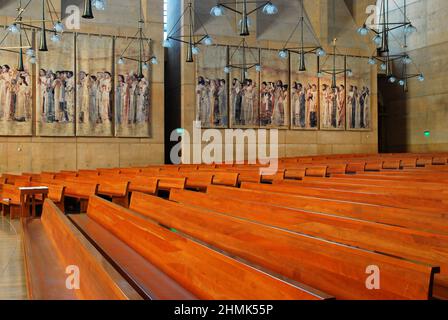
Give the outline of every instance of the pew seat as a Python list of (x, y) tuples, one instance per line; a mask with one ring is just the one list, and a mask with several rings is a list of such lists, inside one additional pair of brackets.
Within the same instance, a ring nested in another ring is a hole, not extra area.
[[(138, 300), (142, 298), (127, 282), (103, 257), (73, 225), (68, 219), (54, 204), (51, 200), (45, 200), (42, 220), (34, 219), (22, 219), (22, 238), (26, 275), (26, 282), (29, 300)], [(69, 279), (70, 275), (79, 277), (79, 281)]]
[(70, 215), (69, 218), (95, 245), (133, 286), (145, 299), (152, 300), (196, 300), (197, 298), (177, 283), (140, 255), (129, 246), (99, 224), (83, 213), (82, 215)]

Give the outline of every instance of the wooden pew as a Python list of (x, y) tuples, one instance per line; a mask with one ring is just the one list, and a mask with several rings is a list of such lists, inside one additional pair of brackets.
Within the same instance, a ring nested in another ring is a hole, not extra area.
[[(170, 200), (187, 205), (207, 209), (251, 221), (256, 221), (267, 225), (317, 237), (331, 241), (403, 258), (413, 261), (419, 261), (441, 267), (441, 274), (436, 276), (434, 296), (448, 298), (448, 244), (448, 235), (441, 235), (366, 221), (332, 215), (326, 215), (276, 206), (263, 203), (251, 202), (243, 197), (233, 198), (203, 194), (182, 190), (174, 190), (170, 196)], [(433, 252), (439, 253), (435, 256)]]
[(100, 176), (107, 176), (112, 175), (112, 176), (121, 174), (122, 170), (119, 168), (110, 168), (108, 169), (100, 169), (96, 170), (98, 171)]
[[(432, 286), (434, 274), (439, 272), (439, 268), (393, 258), (389, 256), (325, 241), (303, 234), (287, 232), (227, 215), (218, 214), (212, 211), (186, 206), (143, 194), (135, 193), (131, 201), (131, 209), (164, 225), (177, 230), (210, 245), (282, 276), (329, 293), (339, 299), (357, 300), (372, 299), (427, 299), (432, 297)], [(370, 264), (380, 267), (382, 281), (380, 290), (370, 290), (366, 288), (366, 269)]]
[(85, 185), (90, 185), (97, 184), (98, 186), (97, 190), (95, 194), (110, 198), (113, 202), (127, 207), (129, 199), (129, 186), (130, 182), (129, 179), (121, 176), (102, 176), (90, 175), (89, 174), (73, 178), (66, 178), (65, 181), (76, 184), (81, 183)]
[(36, 182), (40, 181), (41, 176), (40, 174), (30, 173), (22, 173), (22, 177), (25, 177), (27, 181), (29, 177), (31, 180), (31, 182)]
[(31, 176), (23, 176), (7, 174), (3, 174), (3, 178), (7, 179), (6, 180), (6, 183), (12, 185), (22, 185), (26, 183), (30, 183), (31, 181)]
[(417, 166), (417, 158), (415, 157), (413, 158), (409, 158), (401, 159), (400, 162), (400, 167), (401, 169), (408, 168), (416, 168)]
[(418, 189), (429, 190), (441, 192), (448, 190), (448, 188), (445, 184), (441, 183), (421, 182), (412, 182), (408, 181), (404, 182), (387, 180), (384, 180), (379, 177), (378, 179), (363, 179), (357, 178), (350, 176), (345, 176), (343, 177), (333, 177), (325, 179), (317, 178), (305, 178), (303, 182), (328, 182), (340, 184), (361, 185), (372, 186), (376, 186), (396, 188), (413, 190)]
[(383, 161), (382, 169), (385, 170), (400, 170), (401, 168), (401, 161), (399, 160), (387, 160)]
[[(159, 178), (152, 177), (136, 176), (128, 176), (126, 175), (130, 182), (129, 189), (130, 192), (140, 192), (150, 194), (157, 194), (159, 185)], [(124, 176), (122, 173), (120, 176)]]
[(160, 174), (160, 168), (156, 167), (152, 167), (154, 168), (141, 168), (139, 173), (143, 174), (141, 175), (152, 176), (156, 176)]
[(185, 189), (187, 179), (185, 178), (178, 178), (164, 177), (160, 176), (159, 179), (159, 184), (158, 186), (159, 190), (169, 191), (172, 189)]
[(57, 185), (65, 187), (65, 197), (73, 199), (79, 201), (80, 205), (80, 212), (83, 213), (87, 210), (88, 201), (92, 195), (98, 195), (98, 189), (99, 185), (95, 182), (91, 183), (70, 180), (70, 178), (67, 180), (52, 180), (51, 184)]
[(240, 262), (208, 248), (190, 239), (174, 233), (131, 211), (93, 196), (89, 201), (88, 216), (109, 231), (158, 268), (194, 295), (200, 299), (227, 299), (234, 300), (248, 299), (285, 300), (312, 300), (328, 298), (328, 296), (291, 284), (259, 271)]
[(100, 172), (97, 170), (79, 170), (78, 173), (78, 177), (92, 177), (92, 176), (96, 177), (100, 175)]
[(285, 179), (300, 180), (307, 176), (320, 177), (326, 177), (328, 172), (328, 168), (329, 167), (326, 166), (322, 167), (312, 167), (306, 168), (308, 167), (298, 168), (287, 168), (285, 174)]
[[(39, 187), (43, 186), (48, 187), (49, 192), (48, 193), (47, 198), (51, 200), (62, 212), (65, 212), (65, 186), (61, 185), (57, 185), (53, 184), (36, 182), (31, 182), (31, 186)], [(40, 194), (40, 196), (36, 196), (37, 204), (42, 205), (43, 205), (43, 198)]]
[(127, 179), (117, 179), (105, 177), (104, 176), (96, 180), (98, 184), (98, 194), (103, 196), (110, 197), (113, 202), (122, 205), (126, 207), (129, 205), (129, 189), (130, 181)]
[[(426, 189), (421, 185), (419, 189), (410, 187), (406, 188), (406, 186), (386, 186), (388, 185), (379, 186), (364, 184), (359, 184), (348, 182), (344, 183), (331, 181), (331, 179), (321, 179), (317, 180), (291, 181), (284, 181), (276, 185), (297, 186), (315, 188), (325, 188), (333, 190), (351, 191), (371, 193), (388, 196), (407, 197), (440, 201), (448, 198), (448, 190), (438, 189), (439, 190)], [(431, 192), (431, 190), (435, 191), (437, 192)]]
[(2, 210), (2, 215), (3, 217), (9, 214), (11, 220), (21, 216), (21, 209), (25, 204), (25, 199), (22, 198), (21, 193), (18, 187), (12, 185), (6, 184), (2, 184), (0, 187), (0, 203)]
[(335, 190), (333, 189), (301, 187), (296, 185), (267, 185), (251, 183), (243, 183), (241, 186), (242, 189), (258, 190), (270, 192), (279, 192), (287, 194), (293, 194), (316, 197), (324, 199), (329, 199), (362, 203), (401, 208), (406, 208), (416, 210), (420, 210), (428, 212), (441, 213), (446, 213), (448, 210), (448, 200), (437, 200), (419, 199), (411, 197), (395, 197), (387, 195), (380, 195), (372, 193)]
[(399, 208), (387, 207), (376, 205), (318, 198), (314, 197), (269, 192), (252, 190), (246, 190), (234, 188), (212, 186), (207, 189), (207, 194), (239, 199), (244, 198), (254, 202), (257, 202), (276, 205), (276, 206), (292, 208), (308, 211), (347, 217), (403, 227), (440, 234), (448, 234), (448, 223), (445, 214), (435, 215), (435, 214)]
[(55, 174), (54, 180), (55, 179), (63, 179), (71, 177), (71, 178), (76, 177), (78, 177), (78, 172), (74, 171), (62, 171), (60, 172)]
[(78, 227), (101, 252), (128, 281), (139, 293), (145, 300), (197, 300), (197, 297), (192, 294), (140, 255), (124, 242), (119, 239), (106, 229), (83, 213), (82, 215), (69, 215), (69, 219)]
[(347, 164), (347, 168), (346, 173), (349, 174), (355, 174), (359, 172), (365, 172), (366, 162), (351, 162)]
[(181, 171), (179, 174), (187, 179), (186, 184), (186, 188), (201, 190), (205, 190), (208, 186), (213, 184), (231, 186), (237, 186), (239, 181), (239, 173), (233, 172), (209, 171), (199, 171), (191, 172)]
[(142, 169), (140, 168), (120, 168), (120, 174), (133, 175), (137, 175), (141, 173), (142, 171)]
[[(369, 172), (362, 172), (364, 173), (359, 173), (353, 176), (354, 179), (375, 180), (383, 180), (405, 182), (426, 182), (433, 183), (435, 180), (438, 183), (444, 183), (448, 182), (448, 177), (445, 177), (445, 174), (439, 172), (437, 175), (431, 174), (433, 175), (406, 173), (382, 172), (381, 174)], [(339, 178), (346, 178), (346, 176), (336, 175), (332, 177)]]
[[(28, 294), (30, 300), (73, 300), (77, 299), (88, 300), (139, 300), (140, 296), (127, 282), (102, 256), (51, 201), (47, 200), (44, 205), (42, 220), (22, 220), (22, 233)], [(70, 265), (78, 268), (80, 277), (79, 290), (71, 290), (67, 288), (66, 284), (70, 275)]]
[(229, 172), (215, 172), (213, 178), (212, 183), (213, 185), (217, 185), (235, 187), (238, 185), (239, 177), (239, 173)]

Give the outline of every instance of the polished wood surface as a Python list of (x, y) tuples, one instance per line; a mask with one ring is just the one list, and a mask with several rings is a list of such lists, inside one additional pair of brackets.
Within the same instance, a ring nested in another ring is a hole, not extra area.
[(135, 251), (124, 242), (117, 238), (110, 232), (90, 218), (86, 215), (73, 215), (69, 217), (76, 225), (105, 255), (119, 270), (131, 284), (145, 299), (158, 300), (196, 300), (197, 298), (165, 274)]
[[(287, 232), (230, 216), (218, 214), (213, 211), (190, 207), (143, 194), (135, 193), (132, 198), (130, 208), (169, 227), (179, 230), (191, 236), (267, 269), (309, 286), (320, 289), (340, 299), (427, 299), (431, 297), (433, 276), (439, 270), (428, 265), (416, 264), (376, 253), (340, 245), (334, 242), (325, 241), (303, 234)], [(368, 290), (365, 285), (366, 278), (365, 271), (370, 264), (380, 267), (383, 282), (380, 290)], [(316, 277), (316, 272), (326, 276)]]
[[(26, 270), (28, 294), (30, 299), (37, 300), (70, 300), (75, 299), (96, 300), (139, 299), (140, 297), (87, 240), (70, 222), (63, 214), (51, 201), (47, 200), (44, 205), (42, 220), (22, 220), (23, 246)], [(68, 276), (66, 272), (68, 266), (75, 266), (79, 268), (80, 286), (76, 291), (66, 287), (66, 281)]]
[(270, 299), (274, 300), (279, 299), (293, 300), (310, 299), (322, 299), (325, 295), (320, 295), (285, 282), (258, 271), (246, 265), (197, 243), (165, 229), (139, 215), (134, 214), (130, 211), (93, 196), (89, 202), (88, 216), (111, 232), (188, 290), (201, 299)]
[(214, 196), (181, 190), (174, 190), (170, 196), (171, 200), (184, 204), (207, 209), (247, 220), (259, 222), (263, 224), (288, 230), (376, 252), (386, 253), (412, 261), (420, 261), (441, 267), (441, 273), (436, 275), (436, 286), (441, 288), (436, 291), (448, 288), (448, 235), (442, 235), (382, 224), (369, 221), (350, 219), (334, 215), (322, 214), (281, 207), (252, 201), (250, 197), (230, 198), (223, 195)]
[(276, 192), (299, 195), (317, 197), (325, 199), (348, 201), (400, 208), (406, 208), (416, 210), (422, 210), (427, 212), (444, 213), (448, 211), (448, 199), (440, 200), (424, 199), (420, 199), (407, 196), (395, 197), (391, 195), (383, 195), (379, 196), (372, 192), (362, 192), (338, 190), (332, 189), (313, 187), (303, 187), (299, 185), (287, 185), (275, 186), (250, 183), (243, 183), (241, 186), (242, 189), (258, 190)]
[(448, 222), (445, 214), (435, 214), (430, 212), (418, 211), (407, 209), (381, 206), (349, 201), (343, 201), (296, 195), (292, 195), (273, 192), (230, 188), (214, 186), (210, 186), (207, 191), (208, 194), (239, 198), (246, 197), (254, 201), (309, 211), (336, 215), (381, 223), (409, 228), (436, 233), (444, 234), (448, 234)]
[[(410, 154), (361, 154), (301, 157), (278, 159), (278, 173), (270, 176), (265, 160), (255, 163), (172, 165), (156, 165), (144, 167), (16, 174), (2, 174), (0, 189), (4, 196), (2, 213), (17, 218), (46, 199), (21, 192), (18, 202), (14, 193), (21, 188), (46, 187), (50, 198), (63, 210), (66, 197), (70, 212), (89, 210), (89, 215), (63, 216), (61, 212), (53, 216), (45, 203), (43, 220), (24, 220), (23, 244), (29, 281), (33, 276), (42, 277), (34, 282), (37, 287), (57, 281), (59, 275), (47, 276), (61, 271), (72, 256), (81, 261), (82, 269), (87, 269), (88, 286), (72, 295), (58, 289), (41, 290), (40, 294), (67, 295), (61, 299), (93, 299), (97, 296), (113, 299), (322, 299), (334, 297), (338, 299), (448, 299), (447, 257), (448, 218), (448, 154), (444, 153)], [(369, 290), (365, 282), (368, 276), (367, 266), (380, 266), (381, 284), (379, 290)], [(128, 288), (132, 294), (116, 297)], [(131, 210), (126, 209), (132, 196)]]

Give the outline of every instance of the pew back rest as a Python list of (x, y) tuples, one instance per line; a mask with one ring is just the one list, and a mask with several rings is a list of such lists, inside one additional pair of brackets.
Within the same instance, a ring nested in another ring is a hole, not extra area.
[(136, 191), (144, 193), (153, 194), (157, 194), (159, 183), (159, 178), (155, 177), (148, 177), (136, 175), (135, 176), (131, 175), (128, 175), (122, 174), (119, 176), (123, 176), (129, 179), (130, 183), (129, 188), (130, 192), (136, 192)]
[(94, 182), (92, 183), (88, 183), (79, 181), (67, 180), (54, 180), (54, 184), (58, 185), (65, 186), (65, 195), (69, 197), (77, 198), (82, 199), (89, 199), (89, 197), (98, 193), (98, 183)]
[(229, 172), (215, 172), (213, 176), (212, 184), (217, 185), (221, 185), (225, 186), (236, 187), (238, 184), (239, 177), (239, 173)]
[(413, 158), (404, 158), (400, 160), (400, 167), (403, 168), (416, 168), (417, 166), (417, 158), (415, 157), (411, 157)]
[(158, 167), (152, 167), (148, 168), (142, 168), (140, 173), (142, 174), (140, 175), (151, 176), (157, 176), (160, 172), (160, 168)]
[(23, 176), (6, 174), (6, 175), (3, 176), (6, 178), (8, 184), (13, 185), (17, 185), (26, 183), (30, 183), (32, 178), (30, 177), (32, 176)]
[(121, 168), (120, 170), (120, 174), (132, 175), (136, 175), (141, 173), (142, 171), (142, 169), (140, 168)]
[(185, 171), (183, 172), (176, 173), (171, 175), (174, 177), (181, 177), (186, 178), (186, 187), (189, 188), (194, 188), (203, 189), (207, 187), (208, 185), (212, 184), (213, 178), (213, 173), (209, 172), (196, 171), (192, 171), (188, 172)]
[(186, 178), (179, 178), (181, 177), (175, 178), (169, 177), (159, 176), (159, 184), (158, 186), (160, 190), (182, 189), (185, 189), (186, 185)]
[(365, 171), (366, 163), (367, 162), (349, 162), (347, 168), (347, 174), (353, 174), (359, 172), (361, 172)]
[(344, 163), (342, 164), (329, 164), (328, 167), (327, 174), (331, 176), (331, 175), (336, 174), (346, 174), (347, 172), (347, 170), (348, 164)]
[(305, 176), (310, 177), (326, 177), (327, 175), (328, 167), (326, 166), (323, 166), (319, 167), (310, 167), (306, 168), (305, 175)]
[(438, 166), (447, 165), (447, 162), (448, 158), (443, 156), (436, 156), (438, 157), (434, 157), (433, 160), (432, 165)]
[(56, 175), (55, 173), (41, 173), (40, 178), (39, 182), (40, 181), (50, 181), (55, 179)]
[(100, 177), (97, 181), (99, 185), (98, 188), (98, 193), (104, 195), (116, 197), (126, 197), (129, 192), (129, 183), (130, 185), (129, 179), (119, 179), (108, 177)]
[(50, 184), (48, 185), (47, 185), (49, 189), (48, 198), (54, 202), (57, 203), (63, 203), (65, 195), (65, 186), (61, 185), (58, 185)]
[(2, 185), (1, 194), (0, 198), (1, 197), (0, 201), (4, 202), (5, 204), (20, 205), (21, 203), (21, 194), (19, 188), (19, 187), (11, 185), (5, 184)]
[(401, 161), (399, 160), (387, 160), (383, 162), (383, 166), (382, 169), (391, 170), (399, 170), (401, 167)]

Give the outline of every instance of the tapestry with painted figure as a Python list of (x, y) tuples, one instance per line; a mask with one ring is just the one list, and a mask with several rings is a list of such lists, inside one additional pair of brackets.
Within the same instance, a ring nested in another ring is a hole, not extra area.
[[(30, 62), (30, 58), (25, 53), (27, 49), (19, 45), (20, 41), (20, 34), (14, 34), (6, 30), (0, 33), (1, 38), (0, 53), (0, 135), (5, 136), (28, 136), (32, 135), (32, 99), (33, 87), (32, 76), (30, 72), (32, 66)], [(22, 64), (19, 58), (20, 47), (22, 47)]]
[(372, 114), (371, 105), (371, 83), (372, 67), (367, 64), (366, 59), (358, 58), (347, 58), (347, 67), (352, 70), (353, 76), (347, 78), (347, 130), (353, 130), (368, 131), (372, 129), (371, 112)]
[[(151, 137), (151, 119), (152, 121), (150, 76), (151, 72), (150, 62), (142, 63), (142, 74), (140, 74), (138, 62), (139, 58), (139, 50), (138, 41), (134, 41), (127, 39), (117, 38), (115, 48), (116, 75), (115, 84), (115, 135), (119, 137), (135, 137), (146, 138)], [(125, 59), (119, 59), (125, 53)]]
[(261, 78), (260, 101), (260, 108), (259, 112), (260, 126), (266, 128), (277, 128), (284, 129), (289, 127), (289, 101), (290, 103), (289, 94), (290, 90), (289, 85), (290, 78), (289, 73), (289, 58), (284, 59), (280, 58), (277, 50), (261, 50)]
[(69, 137), (75, 135), (75, 63), (74, 59), (75, 51), (75, 34), (67, 33), (59, 37), (57, 41), (48, 41), (48, 52), (38, 51), (37, 77), (36, 104), (36, 111), (37, 119), (36, 123), (37, 135), (42, 136)]
[(236, 48), (232, 46), (229, 50), (230, 54), (229, 62), (232, 67), (228, 70), (231, 78), (229, 100), (230, 98), (230, 115), (232, 128), (259, 128), (259, 83), (260, 75), (255, 66), (259, 60), (260, 53), (259, 49), (241, 47)]
[(113, 135), (113, 77), (112, 73), (113, 67), (113, 38), (89, 35), (78, 35), (76, 39), (77, 43), (77, 106), (76, 110), (77, 130), (77, 136), (108, 137)]
[(321, 76), (320, 81), (320, 130), (327, 130), (342, 131), (346, 129), (346, 86), (345, 57), (337, 55), (335, 61), (332, 55), (330, 55), (325, 58), (321, 59), (321, 65), (320, 72)]
[(196, 106), (196, 121), (201, 121), (203, 128), (225, 128), (229, 127), (228, 114), (228, 75), (223, 71), (227, 64), (227, 46), (200, 46), (201, 54), (197, 56), (197, 63)]
[(318, 69), (317, 58), (315, 54), (306, 54), (304, 64), (306, 71), (300, 71), (301, 63), (301, 55), (296, 53), (290, 53), (291, 69), (291, 128), (299, 130), (318, 130), (319, 126), (319, 78), (317, 77)]

